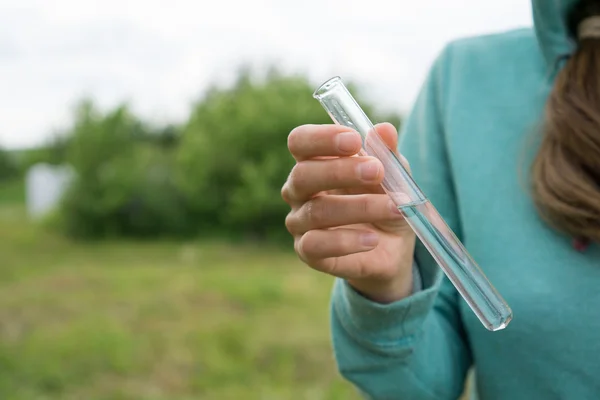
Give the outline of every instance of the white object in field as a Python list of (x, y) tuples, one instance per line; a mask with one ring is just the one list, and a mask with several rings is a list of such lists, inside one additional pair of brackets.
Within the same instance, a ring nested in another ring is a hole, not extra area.
[(26, 197), (27, 211), (29, 216), (35, 218), (39, 218), (46, 215), (57, 207), (73, 176), (73, 172), (71, 168), (67, 166), (54, 166), (49, 164), (42, 163), (33, 165), (28, 171), (26, 178)]

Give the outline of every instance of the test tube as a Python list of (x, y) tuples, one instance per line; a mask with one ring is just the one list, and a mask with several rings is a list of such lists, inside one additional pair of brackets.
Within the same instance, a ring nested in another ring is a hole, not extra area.
[(320, 86), (313, 95), (322, 105), (335, 123), (353, 129), (361, 135), (363, 144), (359, 155), (375, 157), (381, 161), (384, 167), (384, 179), (382, 183), (383, 188), (401, 212), (409, 225), (466, 302), (487, 330), (496, 331), (505, 328), (512, 319), (512, 310), (490, 282), (474, 260), (409, 174), (396, 155), (385, 143), (377, 133), (373, 125), (339, 77), (334, 77)]

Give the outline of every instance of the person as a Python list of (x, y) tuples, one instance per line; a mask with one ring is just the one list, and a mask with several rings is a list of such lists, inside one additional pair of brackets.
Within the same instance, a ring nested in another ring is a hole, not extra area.
[(600, 399), (600, 251), (596, 243), (600, 240), (600, 0), (532, 0), (534, 27), (451, 41), (436, 59), (399, 137), (391, 124), (377, 124), (379, 136), (408, 160), (415, 180), (514, 311), (513, 321), (503, 330), (492, 332), (484, 328), (382, 191), (383, 164), (373, 158), (362, 156), (350, 157), (358, 152), (362, 141), (357, 133), (337, 125), (304, 125), (293, 130), (288, 137), (289, 150), (297, 161), (282, 189), (282, 197), (292, 207), (285, 224), (293, 236), (296, 253), (310, 268), (336, 276), (331, 303), (331, 319), (334, 354), (341, 374), (371, 399), (457, 399), (464, 390), (466, 377), (471, 369), (475, 377), (469, 395), (479, 399)]

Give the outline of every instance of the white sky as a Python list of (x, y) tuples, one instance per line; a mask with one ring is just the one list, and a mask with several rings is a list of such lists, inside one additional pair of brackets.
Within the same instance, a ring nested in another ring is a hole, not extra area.
[(180, 121), (187, 117), (192, 102), (213, 82), (228, 82), (242, 62), (261, 67), (275, 61), (287, 71), (306, 73), (316, 85), (334, 75), (353, 80), (368, 90), (366, 94), (383, 108), (404, 112), (409, 109), (433, 59), (447, 41), (462, 36), (493, 32), (531, 25), (530, 0), (253, 0), (0, 0), (0, 145), (11, 148), (31, 146), (41, 143), (56, 129), (68, 123), (72, 105), (84, 95), (92, 95), (104, 108), (128, 100), (139, 114), (158, 122)]

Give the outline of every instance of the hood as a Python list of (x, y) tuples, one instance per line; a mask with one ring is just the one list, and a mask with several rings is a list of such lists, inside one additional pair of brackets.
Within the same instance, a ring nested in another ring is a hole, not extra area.
[(573, 52), (575, 48), (575, 41), (570, 37), (567, 26), (567, 17), (570, 10), (579, 0), (532, 0), (532, 5), (534, 27), (537, 39), (542, 52), (549, 66), (553, 69), (559, 65), (558, 63), (563, 60)]

